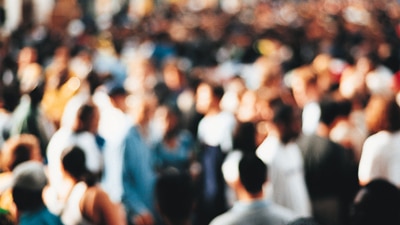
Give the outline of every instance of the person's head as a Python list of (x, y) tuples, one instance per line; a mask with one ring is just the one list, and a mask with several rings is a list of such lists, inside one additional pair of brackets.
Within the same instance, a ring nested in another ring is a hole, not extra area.
[(195, 199), (195, 195), (193, 182), (189, 174), (183, 173), (176, 170), (170, 170), (163, 171), (156, 181), (155, 192), (157, 208), (162, 216), (167, 225), (171, 225), (186, 224), (190, 219), (191, 215), (194, 205)]
[(20, 75), (20, 90), (21, 94), (25, 94), (29, 95), (31, 100), (32, 104), (38, 104), (40, 103), (42, 99), (44, 94), (45, 82), (42, 66), (37, 63), (30, 63), (25, 66), (21, 71), (19, 77)]
[(22, 66), (22, 67), (28, 64), (36, 62), (38, 57), (37, 52), (37, 51), (35, 48), (28, 46), (21, 49), (18, 54), (18, 58), (17, 60), (20, 67)]
[(78, 146), (71, 146), (64, 149), (61, 156), (62, 167), (62, 171), (66, 174), (70, 176), (71, 178), (77, 182), (82, 181), (84, 181), (87, 185), (92, 186), (96, 181), (96, 176), (87, 169), (86, 164), (86, 156), (83, 150)]
[(108, 90), (107, 93), (114, 107), (118, 108), (119, 109), (124, 112), (128, 111), (127, 110), (126, 99), (128, 95), (128, 93), (126, 89), (122, 86), (115, 86), (117, 87), (113, 87)]
[(148, 93), (146, 94), (133, 94), (129, 95), (127, 99), (128, 107), (128, 114), (133, 117), (132, 118), (134, 122), (134, 123), (139, 124), (144, 126), (148, 124), (154, 116), (154, 112), (156, 107), (157, 100), (154, 95)]
[(301, 131), (301, 114), (300, 109), (292, 105), (287, 104), (280, 102), (278, 102), (271, 107), (273, 112), (272, 121), (278, 132), (280, 140), (285, 144), (289, 143), (289, 142), (294, 140), (300, 135)]
[(199, 113), (203, 114), (207, 114), (211, 109), (219, 109), (220, 105), (219, 105), (222, 98), (224, 94), (224, 90), (222, 86), (218, 85), (216, 85), (206, 82), (201, 82), (197, 88), (196, 93), (196, 109)]
[(179, 60), (175, 59), (167, 59), (163, 67), (162, 71), (163, 79), (166, 85), (170, 90), (174, 91), (178, 91), (183, 88), (186, 82), (185, 74), (183, 70), (179, 67)]
[(254, 154), (244, 154), (242, 158), (239, 163), (239, 175), (240, 181), (249, 194), (256, 194), (262, 192), (263, 186), (267, 179), (267, 167), (265, 163), (259, 158)]
[(255, 198), (261, 194), (262, 194), (263, 187), (266, 182), (268, 178), (268, 174), (267, 165), (259, 158), (253, 153), (245, 153), (241, 151), (233, 151), (227, 155), (222, 166), (222, 170), (224, 178), (227, 183), (237, 194), (240, 201), (242, 197), (240, 192), (245, 191), (247, 196), (251, 196), (251, 198)]
[(42, 158), (40, 150), (40, 146), (38, 138), (36, 136), (29, 134), (21, 134), (19, 135), (13, 136), (6, 140), (0, 152), (0, 163), (2, 171), (11, 171), (18, 165), (23, 162), (30, 160), (41, 162)]
[(168, 139), (176, 136), (182, 126), (181, 115), (182, 114), (178, 108), (172, 105), (165, 104), (158, 107), (155, 112), (154, 119), (155, 119), (157, 123), (159, 123), (161, 129), (165, 139), (169, 140)]
[(367, 128), (370, 133), (375, 133), (384, 130), (391, 132), (395, 131), (400, 130), (400, 108), (396, 101), (394, 97), (390, 96), (376, 95), (372, 95), (366, 107), (365, 112), (366, 124)]
[(352, 208), (350, 217), (350, 221), (352, 225), (364, 225), (383, 224), (387, 225), (396, 224), (400, 224), (400, 196), (399, 189), (394, 185), (386, 180), (380, 179), (375, 179), (360, 189), (354, 200)]
[(13, 200), (19, 212), (20, 211), (31, 211), (36, 210), (44, 205), (42, 197), (42, 192), (44, 188), (47, 184), (47, 177), (45, 173), (44, 167), (42, 163), (33, 161), (28, 161), (18, 165), (13, 171), (12, 194)]
[(96, 133), (98, 128), (99, 118), (99, 111), (96, 105), (95, 105), (91, 103), (85, 103), (78, 109), (74, 124), (73, 129), (76, 132), (81, 132), (86, 131), (94, 133)]
[(332, 99), (322, 99), (319, 101), (320, 113), (321, 111), (319, 122), (329, 127), (333, 124), (338, 115), (339, 104), (334, 100)]
[(319, 96), (318, 83), (317, 75), (310, 66), (301, 66), (303, 67), (296, 68), (293, 72), (291, 86), (293, 93), (294, 98), (299, 107), (303, 108), (308, 102), (317, 100)]

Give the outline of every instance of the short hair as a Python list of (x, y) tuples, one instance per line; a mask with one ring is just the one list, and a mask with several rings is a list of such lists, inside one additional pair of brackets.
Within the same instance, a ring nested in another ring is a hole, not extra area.
[(338, 115), (339, 111), (338, 109), (339, 105), (335, 100), (327, 98), (324, 98), (319, 101), (319, 105), (321, 113), (319, 121), (324, 124), (330, 126), (334, 122)]
[(280, 140), (285, 144), (298, 138), (300, 134), (301, 130), (301, 116), (300, 109), (293, 105), (292, 105), (278, 101), (272, 105), (273, 115), (272, 119), (273, 123), (281, 128), (280, 133)]
[(83, 181), (89, 186), (91, 186), (95, 184), (96, 180), (96, 176), (87, 169), (86, 164), (86, 156), (83, 150), (78, 146), (74, 145), (75, 146), (70, 146), (64, 149), (61, 156), (62, 165), (65, 171), (73, 177), (79, 181)]
[(400, 192), (398, 188), (393, 184), (386, 180), (382, 179), (374, 179), (365, 186), (360, 189), (354, 201), (351, 212), (351, 224), (356, 225), (363, 225), (384, 224), (389, 225), (400, 224)]
[(263, 186), (267, 179), (267, 165), (259, 158), (253, 153), (244, 154), (242, 158), (239, 163), (239, 177), (242, 184), (248, 192), (252, 194), (256, 194), (262, 191)]
[(94, 119), (99, 119), (94, 117), (97, 116), (95, 115), (99, 116), (99, 110), (97, 106), (92, 103), (86, 103), (79, 107), (76, 117), (76, 119), (74, 129), (75, 132), (87, 131), (91, 129), (92, 128)]
[(29, 211), (38, 209), (44, 205), (42, 197), (42, 193), (43, 189), (47, 184), (47, 177), (45, 173), (43, 164), (39, 162), (31, 161), (27, 161), (17, 166), (13, 171), (12, 196), (15, 204), (20, 211)]
[(161, 214), (165, 216), (169, 221), (174, 223), (181, 222), (190, 218), (190, 217), (195, 199), (195, 191), (193, 182), (189, 174), (181, 172), (177, 170), (173, 169), (167, 169), (161, 173), (156, 182), (155, 191), (156, 200), (158, 208)]

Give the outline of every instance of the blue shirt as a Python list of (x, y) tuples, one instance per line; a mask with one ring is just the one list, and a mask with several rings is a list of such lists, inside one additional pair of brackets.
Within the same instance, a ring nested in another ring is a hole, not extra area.
[(158, 143), (156, 145), (154, 152), (155, 163), (155, 167), (158, 171), (169, 167), (173, 167), (181, 171), (189, 170), (190, 159), (192, 155), (194, 147), (194, 140), (190, 133), (184, 130), (179, 133), (177, 137), (177, 145), (173, 148), (168, 147), (162, 140)]
[(47, 208), (48, 207), (43, 206), (43, 207), (36, 211), (23, 212), (20, 217), (18, 225), (62, 225), (61, 219), (57, 216), (51, 213)]
[(137, 126), (133, 126), (129, 130), (124, 142), (123, 153), (123, 169), (122, 167), (123, 189), (122, 202), (126, 208), (129, 218), (136, 214), (140, 214), (146, 211), (155, 215), (153, 192), (156, 177), (155, 172), (153, 169), (153, 158), (151, 148), (146, 143), (139, 131)]

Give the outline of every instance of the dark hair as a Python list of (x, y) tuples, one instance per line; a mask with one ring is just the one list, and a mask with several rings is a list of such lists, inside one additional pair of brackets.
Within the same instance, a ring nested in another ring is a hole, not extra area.
[(78, 146), (73, 146), (66, 148), (62, 153), (61, 160), (65, 171), (78, 181), (84, 181), (88, 186), (92, 186), (95, 184), (96, 180), (96, 176), (92, 173), (86, 168), (86, 157), (84, 151)]
[(297, 138), (301, 131), (301, 125), (300, 110), (297, 114), (296, 110), (299, 110), (295, 106), (281, 102), (277, 102), (272, 105), (273, 115), (272, 121), (278, 127), (280, 135), (280, 140), (285, 144)]
[(211, 87), (213, 96), (214, 96), (219, 99), (222, 99), (223, 96), (225, 91), (224, 92), (224, 88), (220, 85), (210, 85)]
[(76, 125), (74, 129), (75, 132), (79, 132), (86, 131), (90, 130), (93, 124), (93, 119), (97, 109), (98, 110), (97, 106), (91, 103), (85, 103), (79, 108), (76, 117)]
[(42, 197), (42, 190), (30, 190), (23, 188), (18, 187), (14, 187), (12, 190), (12, 194), (13, 200), (16, 206), (19, 211), (29, 211), (36, 210), (40, 208), (44, 205)]
[(260, 159), (254, 154), (244, 154), (239, 163), (239, 174), (240, 180), (243, 185), (248, 192), (252, 194), (256, 194), (262, 191), (263, 185), (267, 179), (267, 165)]
[(319, 121), (328, 126), (332, 124), (336, 118), (338, 114), (338, 110), (339, 104), (335, 101), (331, 99), (328, 99), (324, 98), (319, 102), (320, 112), (320, 117)]
[(359, 190), (353, 205), (351, 212), (351, 225), (369, 225), (380, 224), (391, 225), (400, 224), (400, 193), (398, 188), (393, 184), (386, 180), (382, 179), (375, 179)]
[(166, 140), (168, 140), (177, 136), (182, 128), (183, 128), (182, 113), (178, 107), (174, 105), (170, 104), (161, 104), (166, 108), (168, 115), (168, 117), (172, 116), (173, 117), (176, 119), (176, 123), (174, 128), (170, 130), (167, 131), (164, 138)]
[(189, 174), (180, 172), (178, 170), (168, 169), (161, 173), (156, 182), (155, 193), (158, 209), (162, 215), (164, 215), (168, 220), (174, 224), (178, 224), (187, 220), (191, 218), (190, 217), (195, 199), (194, 185), (192, 180)]

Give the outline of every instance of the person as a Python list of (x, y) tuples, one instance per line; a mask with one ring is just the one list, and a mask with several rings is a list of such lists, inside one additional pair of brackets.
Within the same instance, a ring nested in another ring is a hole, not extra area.
[[(83, 149), (87, 159), (85, 162), (88, 169), (99, 178), (103, 168), (103, 160), (99, 146), (97, 143), (95, 134), (97, 130), (99, 115), (98, 109), (94, 104), (88, 103), (81, 106), (76, 116), (74, 125), (72, 129), (66, 127), (62, 127), (52, 136), (47, 149), (47, 153), (49, 177), (50, 186), (54, 193), (54, 201), (57, 202), (57, 198), (61, 195), (65, 194), (66, 192), (61, 172), (61, 155), (64, 149), (73, 145), (79, 146)], [(46, 193), (50, 193), (50, 191)]]
[(159, 220), (158, 215), (154, 206), (154, 186), (156, 178), (156, 173), (154, 169), (152, 146), (151, 132), (149, 128), (149, 123), (153, 109), (151, 103), (152, 96), (137, 96), (138, 98), (136, 104), (130, 104), (134, 120), (124, 139), (123, 146), (122, 180), (123, 184), (122, 202), (125, 207), (127, 216), (128, 224), (143, 225), (151, 225), (155, 223)]
[(75, 145), (70, 147), (65, 148), (62, 153), (61, 158), (62, 165), (61, 169), (64, 181), (64, 184), (68, 190), (67, 194), (60, 201), (61, 209), (58, 213), (64, 225), (69, 225), (88, 224), (95, 225), (106, 224), (110, 225), (119, 224), (126, 224), (122, 208), (112, 202), (107, 194), (100, 187), (96, 185), (96, 179), (92, 173), (86, 168), (86, 155), (83, 149)]
[(177, 170), (174, 168), (170, 168), (163, 171), (157, 179), (155, 186), (155, 196), (157, 208), (164, 221), (166, 225), (188, 225), (192, 224), (192, 217), (194, 208), (195, 200), (195, 190), (194, 183), (189, 173)]
[(37, 224), (52, 225), (61, 225), (63, 224), (58, 216), (51, 213), (44, 203), (42, 196), (43, 190), (47, 184), (47, 177), (45, 173), (44, 165), (42, 163), (34, 161), (27, 161), (20, 164), (13, 170), (12, 197), (17, 209), (17, 220), (19, 225), (33, 225)]
[(122, 169), (123, 155), (122, 148), (125, 136), (130, 126), (130, 121), (126, 111), (126, 99), (128, 94), (123, 87), (118, 86), (110, 89), (97, 91), (94, 96), (94, 100), (99, 108), (100, 116), (98, 134), (105, 139), (105, 143), (102, 152), (104, 163), (104, 168), (101, 179), (101, 186), (108, 194), (113, 201), (117, 203), (121, 203), (122, 189)]
[(8, 89), (10, 89), (10, 87), (8, 87), (0, 82), (0, 146), (2, 146), (5, 141), (6, 137), (7, 135), (8, 137), (7, 130), (7, 124), (11, 117), (12, 110), (8, 109), (7, 103), (7, 99), (13, 97), (8, 95), (10, 95), (10, 93), (7, 93)]
[(400, 156), (400, 152), (399, 150), (400, 144), (399, 140), (400, 134), (400, 120), (398, 116), (400, 113), (400, 108), (393, 96), (389, 97), (378, 95), (372, 95), (365, 110), (366, 114), (366, 122), (368, 129), (371, 134), (365, 141), (363, 145), (361, 157), (358, 170), (358, 176), (361, 186), (366, 184), (375, 178), (382, 178), (386, 179), (394, 184), (398, 187), (400, 187), (400, 177), (398, 161)]
[(39, 64), (33, 63), (32, 64), (26, 65), (21, 72), (20, 83), (20, 90), (23, 94), (19, 104), (16, 109), (12, 112), (12, 116), (9, 122), (9, 135), (12, 136), (24, 133), (32, 134), (39, 138), (41, 150), (42, 158), (46, 159), (46, 149), (51, 136), (55, 133), (55, 128), (44, 113), (41, 104), (44, 91), (44, 87), (45, 83), (42, 72), (42, 68)]
[(14, 220), (17, 216), (17, 211), (14, 203), (13, 202), (12, 194), (13, 170), (20, 164), (27, 161), (34, 161), (42, 163), (43, 159), (40, 152), (40, 148), (39, 141), (36, 136), (29, 134), (21, 134), (8, 138), (4, 144), (0, 153), (0, 170), (2, 171), (0, 174), (0, 208), (2, 208), (9, 211)]
[(398, 188), (394, 185), (388, 181), (384, 179), (374, 179), (360, 189), (357, 194), (352, 205), (351, 215), (350, 220), (350, 225), (362, 225), (383, 224), (392, 225), (396, 224), (400, 224), (400, 193)]
[(318, 103), (321, 112), (319, 124), (316, 133), (311, 135), (303, 134), (297, 141), (298, 146), (300, 147), (304, 162), (305, 179), (312, 206), (312, 216), (319, 224), (342, 224), (348, 222), (348, 214), (350, 204), (358, 188), (357, 169), (350, 154), (348, 149), (330, 139), (329, 134), (337, 115), (335, 111), (338, 109), (336, 101), (329, 98), (324, 98)]
[(171, 105), (161, 105), (156, 110), (154, 119), (162, 132), (161, 140), (157, 142), (154, 148), (155, 166), (156, 171), (159, 172), (169, 167), (173, 167), (181, 171), (189, 171), (191, 163), (193, 162), (194, 156), (195, 141), (190, 132), (182, 128), (182, 124), (180, 120), (181, 113), (178, 108)]
[(345, 99), (343, 100), (337, 100), (335, 109), (336, 115), (332, 127), (329, 132), (329, 138), (333, 141), (340, 144), (344, 147), (349, 150), (349, 153), (355, 165), (358, 166), (359, 161), (361, 156), (362, 146), (366, 138), (367, 134), (361, 128), (356, 125), (355, 121), (353, 121), (351, 117), (353, 112), (354, 112), (351, 101)]
[(320, 115), (320, 111), (319, 107), (318, 102), (321, 96), (321, 91), (318, 85), (318, 76), (312, 70), (311, 66), (306, 65), (296, 68), (293, 72), (291, 83), (291, 87), (293, 92), (293, 96), (297, 105), (302, 109), (302, 132), (305, 134), (312, 134), (316, 132)]
[(267, 137), (256, 150), (257, 156), (261, 158), (269, 167), (270, 186), (268, 188), (270, 198), (276, 203), (292, 210), (300, 216), (311, 216), (311, 204), (304, 176), (304, 169), (303, 158), (300, 149), (295, 141), (298, 137), (301, 131), (300, 114), (300, 110), (290, 105), (277, 101), (271, 108), (273, 111), (272, 120)]
[(237, 199), (234, 203), (233, 207), (226, 212), (218, 216), (211, 221), (210, 225), (228, 225), (232, 224), (239, 225), (244, 224), (249, 225), (264, 224), (262, 225), (277, 224), (285, 224), (297, 218), (292, 211), (266, 199), (266, 194), (263, 186), (267, 182), (268, 176), (268, 168), (266, 164), (253, 153), (244, 154), (240, 151), (233, 151), (227, 155), (227, 157), (223, 165), (224, 179), (233, 190), (236, 193)]
[(221, 99), (225, 91), (222, 86), (213, 84), (210, 82), (205, 81), (200, 83), (196, 90), (196, 110), (205, 116), (199, 121), (198, 128), (197, 137), (201, 147), (198, 158), (202, 170), (198, 179), (200, 196), (196, 210), (196, 214), (199, 224), (207, 224), (216, 216), (227, 210), (225, 191), (225, 186), (221, 170), (221, 166), (224, 158), (227, 153), (233, 149), (233, 136), (236, 124), (236, 119), (233, 114), (222, 110), (220, 106)]

